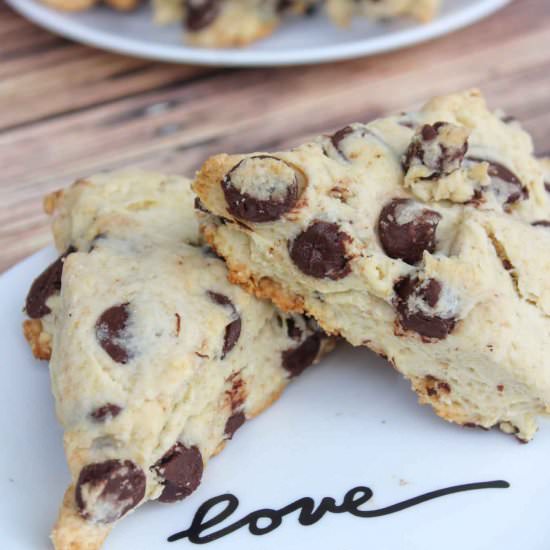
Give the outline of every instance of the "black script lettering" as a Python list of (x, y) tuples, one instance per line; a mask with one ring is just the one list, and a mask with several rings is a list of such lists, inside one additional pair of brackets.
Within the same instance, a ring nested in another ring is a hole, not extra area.
[[(324, 497), (316, 508), (313, 498), (303, 497), (279, 509), (264, 508), (253, 512), (237, 521), (209, 534), (202, 533), (220, 524), (232, 515), (238, 509), (239, 501), (235, 495), (229, 494), (220, 495), (204, 502), (198, 509), (189, 528), (172, 535), (166, 540), (173, 542), (186, 538), (193, 544), (206, 544), (228, 535), (244, 526), (248, 526), (249, 532), (257, 536), (264, 535), (278, 528), (282, 523), (284, 516), (299, 510), (298, 520), (301, 525), (306, 526), (315, 524), (328, 512), (335, 514), (347, 513), (360, 518), (372, 518), (392, 514), (431, 500), (456, 493), (485, 489), (499, 489), (511, 487), (508, 482), (499, 480), (454, 486), (429, 492), (386, 507), (373, 510), (363, 510), (359, 508), (373, 497), (371, 488), (360, 486), (350, 489), (345, 495), (340, 505), (331, 497)], [(207, 519), (210, 511), (223, 502), (225, 507), (215, 515)]]

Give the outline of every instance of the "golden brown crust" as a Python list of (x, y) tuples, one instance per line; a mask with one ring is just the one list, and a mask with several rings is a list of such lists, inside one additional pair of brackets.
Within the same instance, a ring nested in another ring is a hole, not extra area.
[(64, 194), (63, 190), (57, 190), (45, 196), (43, 200), (43, 209), (46, 214), (52, 215), (58, 207), (62, 199)]
[(43, 360), (49, 360), (51, 356), (51, 336), (43, 330), (43, 326), (41, 320), (37, 319), (28, 319), (23, 322), (23, 330), (24, 336), (30, 346), (34, 356), (38, 359)]
[(112, 527), (107, 524), (94, 524), (86, 521), (81, 517), (76, 508), (74, 490), (74, 486), (71, 485), (65, 493), (57, 521), (53, 528), (51, 535), (51, 539), (55, 550), (99, 550)]
[(140, 5), (141, 1), (139, 0), (106, 0), (104, 2), (114, 9), (120, 11), (131, 11), (135, 9)]

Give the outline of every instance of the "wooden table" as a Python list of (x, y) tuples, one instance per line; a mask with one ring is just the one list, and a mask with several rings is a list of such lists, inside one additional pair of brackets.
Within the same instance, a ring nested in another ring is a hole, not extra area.
[(484, 91), (492, 105), (515, 115), (534, 136), (538, 154), (550, 153), (550, 2), (546, 0), (516, 0), (503, 11), (471, 27), (423, 45), (375, 57), (321, 66), (249, 70), (232, 70), (163, 64), (106, 53), (67, 41), (35, 27), (2, 4), (0, 8), (0, 272), (50, 242), (48, 222), (40, 207), (43, 194), (99, 170), (131, 164), (190, 175), (208, 155), (218, 152), (267, 150), (301, 142), (308, 136), (357, 120), (366, 121), (384, 113), (417, 105), (430, 95), (476, 86)]

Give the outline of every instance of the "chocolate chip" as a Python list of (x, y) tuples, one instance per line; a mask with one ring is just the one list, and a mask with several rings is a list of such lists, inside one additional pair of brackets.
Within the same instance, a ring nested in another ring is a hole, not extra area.
[(488, 170), (488, 174), (491, 178), (491, 182), (490, 187), (500, 201), (504, 204), (511, 204), (528, 198), (529, 194), (528, 189), (523, 186), (519, 178), (510, 170), (498, 162), (485, 159), (478, 157), (468, 157), (467, 160), (473, 162), (487, 162), (489, 166)]
[(550, 193), (550, 182), (544, 182), (544, 185), (546, 192)]
[(316, 360), (319, 353), (323, 336), (319, 331), (307, 337), (299, 346), (282, 352), (282, 365), (289, 373), (290, 377), (294, 377), (299, 375)]
[(540, 220), (535, 222), (534, 223), (533, 221), (532, 226), (541, 227), (550, 227), (550, 221), (546, 220)]
[(394, 288), (396, 295), (395, 305), (398, 312), (401, 326), (406, 330), (413, 331), (426, 338), (442, 339), (452, 332), (456, 323), (454, 312), (446, 311), (439, 313), (436, 307), (441, 305), (440, 301), (442, 297), (442, 285), (438, 280), (429, 278), (422, 281), (417, 278), (407, 277), (397, 283)]
[[(361, 125), (355, 127), (347, 126), (337, 131), (331, 136), (327, 136), (331, 144), (333, 149), (337, 152), (338, 156), (335, 160), (342, 159), (348, 162), (352, 161), (361, 154), (360, 148), (353, 146), (358, 144), (359, 140), (363, 140), (367, 138), (376, 140), (381, 145), (387, 148), (388, 144), (377, 134), (365, 126)], [(324, 149), (324, 154), (330, 158), (334, 158), (330, 150)], [(351, 135), (356, 139), (347, 145), (345, 143)]]
[(231, 439), (236, 431), (243, 425), (246, 419), (245, 414), (241, 411), (231, 415), (228, 419), (225, 426), (224, 432), (227, 438)]
[(283, 160), (270, 156), (263, 155), (243, 159), (226, 174), (221, 184), (228, 207), (228, 211), (235, 217), (255, 223), (259, 223), (275, 221), (294, 207), (297, 201), (299, 193), (298, 176), (296, 170)]
[(219, 15), (221, 8), (221, 4), (220, 0), (185, 0), (186, 13), (185, 18), (185, 26), (189, 31), (196, 32), (201, 30), (213, 23)]
[(72, 246), (54, 262), (43, 271), (34, 281), (30, 289), (26, 298), (25, 310), (28, 316), (33, 319), (37, 319), (51, 313), (51, 309), (46, 305), (47, 300), (53, 295), (60, 292), (64, 259), (70, 254), (77, 250)]
[(277, 0), (276, 5), (276, 12), (279, 13), (283, 13), (286, 11), (288, 11), (293, 8), (297, 5), (296, 0)]
[(437, 179), (443, 176), (447, 176), (459, 169), (468, 149), (468, 142), (467, 135), (463, 128), (447, 122), (437, 122), (433, 125), (427, 124), (423, 125), (414, 135), (403, 160), (403, 168), (406, 173), (415, 165), (419, 164), (424, 166), (432, 172), (421, 179)]
[(77, 482), (75, 494), (76, 504), (80, 513), (85, 519), (98, 523), (110, 523), (116, 521), (141, 501), (145, 494), (146, 478), (142, 469), (129, 460), (108, 460), (101, 463), (89, 464), (82, 469)]
[(103, 312), (96, 322), (95, 328), (97, 341), (105, 351), (115, 362), (123, 364), (127, 363), (131, 357), (128, 349), (125, 344), (127, 328), (129, 319), (129, 303), (123, 303), (111, 307)]
[(163, 480), (164, 488), (158, 500), (167, 503), (178, 501), (190, 495), (199, 485), (201, 481), (203, 470), (203, 461), (202, 456), (199, 450), (196, 446), (188, 447), (178, 442), (165, 453), (165, 454), (152, 468)]
[(412, 266), (421, 260), (425, 250), (431, 253), (435, 252), (436, 240), (436, 230), (441, 217), (438, 212), (424, 208), (418, 203), (409, 199), (395, 198), (382, 209), (378, 222), (378, 233), (383, 249), (389, 257), (401, 259)]
[(225, 295), (208, 290), (208, 294), (213, 301), (221, 306), (228, 307), (232, 310), (233, 316), (238, 317), (228, 324), (225, 329), (224, 342), (221, 359), (224, 359), (227, 354), (234, 348), (240, 336), (242, 325), (241, 319), (232, 301)]
[(349, 236), (339, 228), (338, 224), (321, 221), (315, 221), (304, 231), (297, 236), (289, 245), (289, 254), (295, 265), (305, 274), (317, 278), (329, 278), (335, 280), (343, 278), (350, 273), (349, 259), (346, 254), (345, 242), (351, 240)]
[(122, 410), (120, 406), (111, 403), (107, 403), (91, 412), (90, 415), (93, 420), (97, 422), (104, 422), (113, 418), (119, 415)]
[(349, 160), (345, 153), (343, 151), (340, 146), (342, 141), (351, 134), (354, 134), (354, 129), (350, 126), (346, 126), (333, 134), (330, 138), (331, 143), (336, 150), (344, 160)]
[(451, 393), (451, 387), (448, 383), (441, 380), (431, 375), (427, 375), (425, 378), (425, 383), (426, 393), (430, 396), (437, 396), (440, 392), (448, 394)]
[(301, 328), (297, 326), (294, 318), (290, 317), (286, 319), (287, 333), (288, 337), (294, 340), (299, 341), (301, 340), (303, 332)]
[(202, 202), (199, 197), (195, 197), (194, 203), (194, 207), (195, 209), (204, 213), (210, 214), (210, 211), (206, 208)]

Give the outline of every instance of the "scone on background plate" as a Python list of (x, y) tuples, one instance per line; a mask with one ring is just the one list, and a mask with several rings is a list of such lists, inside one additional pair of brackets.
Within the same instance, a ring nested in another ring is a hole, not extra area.
[(176, 21), (183, 21), (186, 42), (199, 46), (210, 47), (234, 47), (243, 46), (269, 35), (278, 27), (284, 17), (293, 14), (302, 14), (309, 8), (316, 4), (318, 0), (157, 0), (153, 0), (155, 20), (160, 23), (168, 23)]
[(283, 310), (311, 314), (327, 332), (340, 335), (356, 346), (363, 345), (386, 357), (411, 383), (422, 403), (429, 403), (442, 418), (467, 426), (498, 427), (526, 441), (536, 432), (536, 416), (550, 411), (550, 195), (529, 136), (513, 121), (489, 111), (479, 90), (433, 98), (420, 112), (404, 113), (364, 124), (357, 123), (288, 151), (245, 155), (220, 155), (209, 159), (198, 173), (194, 186), (203, 206), (205, 239), (227, 260), (231, 279), (258, 297), (268, 297)]
[(382, 19), (403, 16), (410, 16), (422, 21), (427, 21), (434, 17), (439, 7), (441, 0), (340, 0), (326, 0), (326, 7), (327, 11), (333, 20), (341, 24), (348, 24), (353, 17), (364, 16), (374, 19)]
[(47, 198), (46, 209), (52, 216), (56, 246), (63, 255), (37, 278), (27, 297), (25, 332), (38, 358), (50, 358), (51, 381), (59, 419), (64, 429), (64, 444), (73, 483), (66, 493), (52, 537), (56, 550), (98, 549), (116, 521), (150, 498), (169, 503), (186, 497), (199, 485), (205, 463), (219, 451), (246, 419), (255, 416), (276, 399), (290, 379), (316, 360), (331, 344), (314, 322), (300, 315), (285, 314), (228, 283), (225, 264), (200, 242), (189, 181), (183, 178), (131, 170), (87, 178)]
[[(190, 44), (203, 47), (217, 48), (240, 47), (270, 35), (288, 15), (303, 15), (323, 6), (333, 21), (341, 25), (346, 25), (355, 17), (365, 16), (376, 20), (404, 16), (410, 16), (422, 21), (427, 21), (434, 17), (440, 4), (440, 0), (328, 0), (322, 0), (151, 0), (154, 20), (157, 24), (182, 23), (185, 30), (185, 41)], [(41, 0), (46, 4), (57, 9), (67, 11), (83, 11), (100, 4), (102, 0)], [(105, 0), (106, 4), (119, 11), (132, 11), (141, 5), (140, 0)]]

